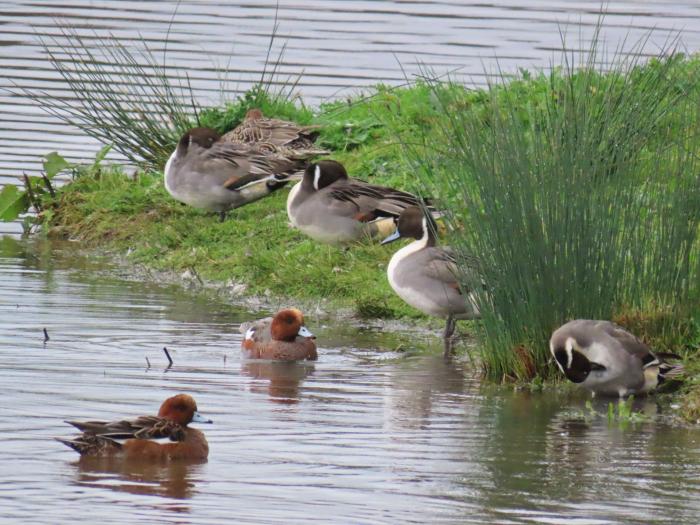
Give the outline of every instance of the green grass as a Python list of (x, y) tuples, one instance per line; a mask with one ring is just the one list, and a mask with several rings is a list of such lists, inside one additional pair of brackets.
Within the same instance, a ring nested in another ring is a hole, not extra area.
[[(381, 86), (348, 100), (338, 100), (313, 109), (292, 96), (278, 97), (259, 87), (220, 107), (198, 109), (199, 122), (225, 132), (238, 124), (249, 108), (258, 107), (268, 116), (323, 126), (317, 143), (345, 165), (352, 176), (429, 195), (447, 212), (448, 242), (461, 252), (478, 254), (487, 284), (482, 293), (484, 343), (478, 353), (485, 372), (492, 378), (542, 381), (552, 375), (546, 340), (554, 327), (573, 317), (613, 318), (658, 349), (697, 355), (700, 321), (698, 313), (699, 136), (700, 59), (677, 56), (644, 64), (626, 63), (609, 73), (563, 66), (550, 73), (522, 74), (485, 89), (473, 90), (448, 82), (420, 82), (400, 89)], [(193, 271), (204, 279), (245, 284), (245, 294), (297, 299), (306, 303), (327, 299), (335, 307), (350, 307), (361, 317), (426, 319), (395, 296), (386, 281), (386, 266), (395, 248), (360, 243), (347, 249), (317, 244), (287, 226), (285, 203), (287, 190), (231, 212), (226, 222), (173, 201), (165, 192), (159, 171), (139, 171), (132, 179), (120, 168), (99, 165), (77, 169), (74, 182), (60, 189), (55, 201), (43, 194), (42, 225), (46, 235), (79, 239), (90, 246), (128, 254), (130, 260), (157, 270)], [(700, 383), (693, 379), (687, 388), (687, 414), (700, 414)]]
[(48, 235), (78, 239), (89, 245), (129, 254), (129, 260), (158, 270), (193, 271), (205, 279), (246, 284), (246, 294), (298, 298), (301, 302), (329, 298), (337, 307), (352, 307), (361, 317), (420, 317), (419, 313), (409, 308), (391, 291), (385, 276), (385, 269), (392, 252), (391, 248), (364, 244), (346, 249), (318, 244), (288, 226), (285, 204), (287, 190), (283, 190), (264, 200), (232, 211), (225, 222), (220, 223), (215, 215), (199, 211), (176, 202), (165, 192), (160, 174), (140, 173), (133, 179), (128, 178), (118, 166), (96, 172), (89, 170), (79, 170), (73, 182), (60, 190), (58, 198), (42, 215)]
[(482, 93), (477, 105), (472, 97), (462, 98), (453, 84), (433, 83), (433, 94), (441, 106), (439, 140), (425, 136), (423, 145), (406, 148), (427, 191), (434, 194), (452, 232), (450, 241), (464, 260), (473, 254), (482, 262), (480, 279), (462, 278), (465, 288), (477, 290), (482, 312), (483, 339), (481, 358), (486, 374), (495, 379), (526, 379), (557, 374), (549, 356), (548, 339), (553, 329), (572, 318), (612, 319), (635, 316), (660, 320), (652, 335), (663, 351), (700, 317), (698, 306), (700, 207), (700, 115), (698, 106), (700, 61), (679, 56), (661, 57), (646, 64), (622, 56), (614, 57), (612, 71), (602, 72), (596, 68), (598, 53), (594, 47), (583, 64), (566, 63), (548, 74), (523, 75), (509, 83), (506, 78)]

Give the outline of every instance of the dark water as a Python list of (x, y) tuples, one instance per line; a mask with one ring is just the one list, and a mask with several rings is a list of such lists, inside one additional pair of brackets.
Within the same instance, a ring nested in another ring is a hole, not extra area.
[[(306, 323), (319, 335), (320, 359), (316, 364), (278, 364), (240, 361), (238, 323), (255, 315), (167, 287), (119, 281), (105, 272), (102, 260), (76, 258), (70, 243), (55, 251), (42, 244), (29, 245), (6, 238), (0, 242), (0, 382), (4, 396), (0, 408), (0, 523), (74, 523), (78, 516), (87, 523), (453, 523), (698, 524), (700, 514), (700, 429), (671, 428), (658, 420), (654, 399), (638, 402), (637, 408), (652, 416), (650, 422), (624, 427), (601, 418), (581, 419), (586, 397), (560, 394), (520, 392), (481, 386), (463, 366), (445, 365), (438, 354), (411, 353), (412, 335), (399, 334), (409, 352), (397, 353), (385, 335), (311, 318)], [(207, 435), (212, 449), (207, 464), (159, 466), (102, 462), (79, 462), (75, 453), (51, 438), (72, 434), (64, 419), (116, 418), (154, 413), (164, 397), (183, 391), (196, 396), (200, 411), (215, 421), (214, 425), (198, 425)], [(161, 347), (169, 347), (176, 365), (168, 370)], [(42, 329), (46, 327), (51, 339), (44, 345)]]

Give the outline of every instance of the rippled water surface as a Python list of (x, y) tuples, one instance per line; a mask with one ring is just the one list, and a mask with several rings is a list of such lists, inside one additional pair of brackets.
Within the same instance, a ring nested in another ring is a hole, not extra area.
[[(23, 95), (22, 88), (72, 99), (58, 73), (49, 65), (41, 43), (49, 43), (67, 27), (74, 28), (90, 46), (111, 35), (126, 42), (144, 40), (159, 60), (162, 56), (169, 76), (189, 79), (197, 97), (204, 104), (218, 104), (224, 98), (233, 98), (261, 77), (277, 8), (278, 33), (271, 57), (275, 60), (282, 45), (287, 46), (274, 81), (278, 84), (299, 76), (298, 92), (309, 103), (316, 104), (380, 82), (396, 85), (411, 79), (425, 66), (438, 75), (453, 71), (467, 82), (483, 85), (497, 67), (510, 72), (519, 68), (546, 67), (553, 60), (558, 63), (562, 42), (560, 30), (567, 34), (569, 49), (587, 47), (600, 12), (601, 0), (500, 0), (488, 3), (478, 0), (318, 0), (299, 2), (291, 0), (245, 0), (233, 2), (217, 0), (149, 1), (103, 0), (0, 0), (0, 172), (0, 186), (22, 173), (39, 170), (41, 156), (56, 149), (69, 159), (83, 159), (95, 154), (99, 145), (47, 114)], [(692, 51), (700, 50), (700, 3), (696, 0), (609, 0), (602, 38), (614, 49), (627, 36), (626, 50), (652, 28), (656, 29), (646, 51), (655, 54), (670, 35), (681, 34), (683, 48)], [(229, 69), (225, 76), (216, 70)]]
[[(574, 414), (584, 409), (585, 397), (511, 391), (481, 387), (461, 365), (446, 365), (439, 356), (411, 353), (411, 337), (405, 335), (407, 352), (396, 353), (382, 332), (355, 329), (312, 318), (306, 322), (318, 335), (320, 358), (314, 365), (240, 361), (238, 323), (255, 315), (171, 288), (121, 281), (104, 273), (102, 261), (75, 257), (70, 243), (55, 250), (40, 244), (30, 245), (6, 238), (0, 244), (0, 382), (4, 396), (0, 414), (0, 523), (73, 523), (79, 514), (92, 523), (572, 523), (584, 524), (637, 523), (698, 524), (700, 514), (700, 430), (669, 427), (656, 420), (657, 407), (653, 399), (637, 403), (654, 420), (624, 428), (597, 417), (589, 422)], [(198, 425), (208, 436), (211, 452), (205, 464), (141, 465), (79, 460), (74, 452), (51, 438), (73, 433), (63, 419), (106, 419), (155, 413), (163, 398), (182, 391), (195, 395), (201, 412), (214, 420), (214, 425)], [(169, 370), (161, 347), (169, 347), (175, 363)], [(50, 340), (44, 344), (42, 329), (46, 327)]]

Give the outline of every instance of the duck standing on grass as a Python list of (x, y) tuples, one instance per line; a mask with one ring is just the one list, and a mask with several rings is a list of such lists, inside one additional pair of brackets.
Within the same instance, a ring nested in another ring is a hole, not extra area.
[[(188, 427), (188, 423), (213, 423), (199, 414), (195, 400), (188, 394), (180, 394), (164, 400), (157, 416), (142, 416), (134, 419), (110, 422), (104, 421), (66, 421), (83, 433), (74, 439), (56, 439), (77, 451), (81, 456), (120, 457), (130, 460), (158, 461), (177, 460), (205, 460), (208, 456), (209, 448), (206, 438), (201, 431)], [(167, 438), (175, 443), (160, 444), (153, 440)], [(126, 439), (122, 444), (116, 440)]]
[(676, 354), (666, 353), (653, 353), (649, 347), (632, 334), (621, 327), (609, 321), (589, 320), (574, 320), (565, 324), (553, 332), (550, 341), (550, 350), (558, 366), (568, 379), (595, 394), (610, 395), (622, 397), (634, 394), (645, 394), (653, 390), (665, 380), (682, 376), (684, 370), (682, 365), (665, 363), (664, 358), (680, 359)]
[(243, 323), (240, 328), (240, 332), (245, 334), (241, 346), (245, 358), (252, 359), (264, 359), (288, 361), (303, 360), (317, 360), (315, 337), (305, 326), (302, 312), (294, 307), (278, 311), (275, 316), (262, 319), (249, 323)]
[(301, 170), (305, 162), (279, 154), (268, 152), (254, 145), (233, 143), (221, 140), (220, 136), (215, 130), (208, 128), (193, 128), (183, 135), (165, 167), (164, 174), (165, 186), (169, 194), (177, 200), (194, 207), (219, 213), (223, 221), (226, 211), (242, 206), (266, 196), (285, 185), (291, 176)]
[(319, 243), (340, 244), (369, 238), (386, 236), (394, 227), (394, 218), (398, 217), (406, 207), (419, 204), (418, 198), (410, 193), (349, 178), (343, 165), (333, 160), (324, 160), (308, 165), (301, 181), (292, 188), (287, 198), (287, 211), (291, 224)]
[(445, 358), (452, 355), (452, 339), (457, 319), (475, 319), (481, 315), (472, 293), (466, 293), (461, 289), (457, 278), (458, 268), (454, 257), (448, 247), (437, 247), (436, 242), (437, 227), (432, 217), (416, 205), (405, 209), (398, 218), (395, 233), (383, 240), (382, 245), (401, 238), (414, 238), (414, 242), (400, 249), (392, 256), (387, 269), (389, 283), (396, 293), (408, 304), (431, 316), (446, 318), (447, 322), (443, 336)]

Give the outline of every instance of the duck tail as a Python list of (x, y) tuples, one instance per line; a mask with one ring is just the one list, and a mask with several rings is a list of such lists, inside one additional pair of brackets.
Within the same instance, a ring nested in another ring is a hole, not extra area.
[(83, 434), (78, 437), (73, 439), (53, 438), (78, 452), (82, 456), (90, 456), (108, 454), (114, 454), (120, 452), (123, 447), (120, 443), (109, 438), (92, 434)]
[(685, 377), (686, 373), (684, 366), (681, 364), (670, 364), (663, 361), (659, 366), (659, 378), (660, 382), (669, 380), (676, 381), (682, 380)]

